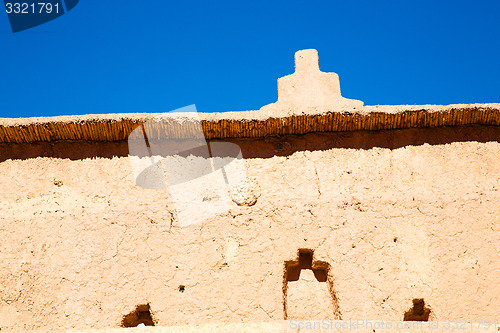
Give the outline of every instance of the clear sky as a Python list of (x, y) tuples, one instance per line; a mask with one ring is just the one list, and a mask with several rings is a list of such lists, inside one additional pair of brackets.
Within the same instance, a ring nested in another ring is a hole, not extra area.
[(199, 111), (221, 112), (225, 111), (254, 110), (277, 99), (277, 78), (294, 72), (293, 55), (296, 50), (315, 47), (319, 52), (321, 70), (339, 73), (343, 96), (363, 100), (367, 105), (386, 104), (436, 104), (500, 102), (500, 0), (458, 1), (305, 1), (180, 1), (80, 0), (79, 4), (68, 13), (43, 25), (13, 34), (5, 12), (0, 13), (0, 117), (21, 117), (100, 113), (141, 112), (164, 112), (195, 103)]

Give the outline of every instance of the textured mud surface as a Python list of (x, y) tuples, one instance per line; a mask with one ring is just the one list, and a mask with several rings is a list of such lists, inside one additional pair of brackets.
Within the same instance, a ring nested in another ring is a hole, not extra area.
[[(499, 131), (497, 127), (470, 127), (464, 128), (321, 134), (238, 141), (246, 158), (248, 176), (258, 182), (261, 194), (252, 206), (237, 206), (198, 227), (179, 228), (168, 192), (138, 188), (134, 183), (125, 143), (97, 145), (85, 142), (2, 146), (0, 164), (0, 325), (2, 329), (91, 328), (119, 327), (124, 317), (141, 304), (149, 304), (152, 317), (161, 326), (193, 324), (277, 321), (284, 319), (284, 262), (296, 260), (298, 249), (313, 249), (315, 260), (327, 262), (342, 319), (367, 319), (401, 320), (415, 298), (422, 298), (437, 319), (498, 319), (500, 284), (500, 156)], [(291, 291), (291, 309), (299, 303), (314, 304), (313, 294), (323, 300), (326, 288), (304, 273), (304, 285), (311, 284), (310, 293)], [(311, 310), (323, 315), (327, 308)]]

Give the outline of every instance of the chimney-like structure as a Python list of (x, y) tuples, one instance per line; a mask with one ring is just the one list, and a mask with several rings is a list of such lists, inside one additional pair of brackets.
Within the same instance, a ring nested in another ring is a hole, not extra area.
[(280, 111), (284, 111), (294, 113), (301, 113), (306, 109), (315, 108), (327, 111), (333, 111), (343, 109), (355, 109), (363, 107), (364, 103), (358, 100), (348, 99), (341, 96), (339, 78), (336, 73), (326, 73), (320, 71), (318, 53), (315, 49), (308, 49), (295, 52), (295, 73), (278, 79), (278, 102), (264, 106), (261, 110), (273, 112)]

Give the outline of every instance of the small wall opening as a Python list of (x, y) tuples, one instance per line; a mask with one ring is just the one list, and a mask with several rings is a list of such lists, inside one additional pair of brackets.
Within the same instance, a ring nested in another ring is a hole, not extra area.
[(325, 261), (314, 260), (314, 251), (310, 249), (299, 249), (297, 259), (292, 261), (285, 261), (283, 282), (284, 310), (284, 320), (290, 318), (311, 320), (317, 317), (336, 319), (341, 319), (337, 298), (333, 286), (333, 279), (331, 275), (330, 265)]
[(143, 324), (146, 326), (155, 326), (151, 313), (149, 304), (141, 304), (136, 306), (135, 310), (131, 312), (123, 317), (121, 327), (136, 327), (141, 324)]
[(404, 321), (428, 321), (431, 313), (431, 311), (427, 306), (426, 308), (424, 299), (419, 298), (417, 299), (413, 299), (413, 304), (412, 308), (405, 312), (404, 317)]
[(327, 282), (328, 266), (326, 263), (316, 261), (313, 268), (313, 251), (308, 249), (300, 249), (298, 256), (298, 260), (286, 262), (286, 278), (287, 282), (294, 281), (298, 281), (300, 277), (300, 272), (303, 270), (308, 269), (312, 270), (315, 277), (318, 282)]

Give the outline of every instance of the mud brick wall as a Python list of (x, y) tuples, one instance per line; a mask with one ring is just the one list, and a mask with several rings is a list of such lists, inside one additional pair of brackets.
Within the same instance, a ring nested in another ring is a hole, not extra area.
[[(199, 323), (234, 323), (284, 320), (286, 302), (290, 317), (314, 319), (318, 316), (342, 319), (359, 318), (401, 320), (416, 298), (423, 298), (435, 318), (498, 319), (500, 262), (500, 130), (498, 126), (467, 126), (400, 129), (385, 131), (330, 132), (257, 138), (232, 138), (242, 149), (248, 176), (258, 183), (261, 192), (254, 206), (236, 206), (197, 227), (180, 228), (176, 224), (175, 211), (168, 191), (142, 189), (134, 184), (126, 142), (62, 141), (0, 144), (0, 320), (4, 328), (19, 329), (48, 328), (90, 328), (119, 327), (126, 316), (145, 304), (156, 324), (165, 326)], [(291, 266), (304, 268), (297, 279), (286, 273)], [(328, 275), (319, 278), (306, 265)], [(311, 257), (299, 265), (301, 251)]]

